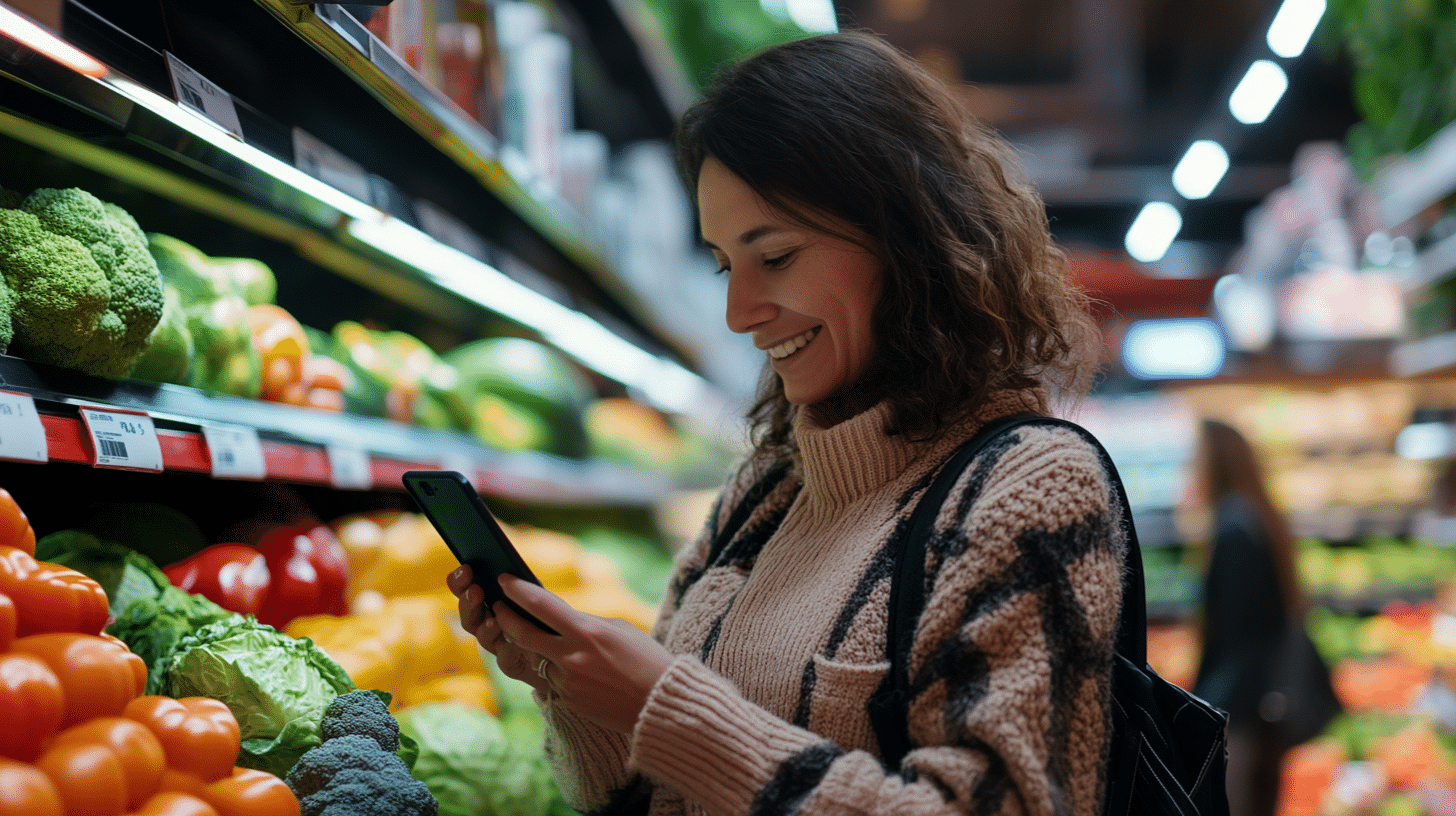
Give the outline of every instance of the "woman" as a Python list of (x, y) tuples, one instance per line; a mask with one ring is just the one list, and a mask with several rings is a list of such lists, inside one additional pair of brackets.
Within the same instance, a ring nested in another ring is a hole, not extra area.
[(946, 89), (908, 58), (870, 35), (823, 35), (771, 48), (726, 70), (681, 121), (675, 136), (681, 173), (699, 211), (702, 234), (728, 278), (726, 322), (767, 354), (759, 399), (750, 412), (754, 452), (728, 481), (699, 541), (683, 550), (651, 638), (622, 623), (580, 614), (542, 588), (503, 578), (504, 592), (561, 634), (532, 629), (502, 604), (486, 611), (465, 567), (450, 576), (464, 627), (495, 655), (504, 673), (534, 686), (547, 721), (547, 753), (570, 805), (587, 813), (715, 814), (853, 812), (1096, 814), (1101, 808), (1109, 715), (1110, 658), (1119, 607), (1122, 533), (1107, 473), (1091, 444), (1064, 428), (1020, 427), (992, 441), (961, 477), (939, 513), (926, 564), (927, 601), (911, 654), (917, 692), (909, 707), (912, 749), (896, 768), (883, 765), (864, 706), (887, 672), (886, 597), (904, 522), (940, 465), (988, 419), (1022, 411), (1046, 412), (1051, 397), (1083, 389), (1096, 350), (1083, 298), (1067, 282), (1064, 256), (1051, 242), (1042, 203), (1021, 177), (1007, 144), (969, 120)]
[(1303, 631), (1306, 601), (1297, 573), (1295, 543), (1290, 527), (1269, 496), (1256, 450), (1236, 428), (1215, 420), (1203, 420), (1193, 460), (1192, 493), (1211, 513), (1211, 554), (1203, 588), (1203, 646), (1194, 692), (1229, 714), (1227, 791), (1232, 816), (1272, 816), (1276, 813), (1283, 756), (1293, 745), (1315, 736), (1339, 710), (1326, 667)]

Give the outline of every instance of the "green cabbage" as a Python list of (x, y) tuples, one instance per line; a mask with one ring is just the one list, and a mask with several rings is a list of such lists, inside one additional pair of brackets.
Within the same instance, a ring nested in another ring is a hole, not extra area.
[(425, 784), (438, 801), (440, 816), (554, 816), (569, 812), (544, 760), (539, 734), (512, 732), (487, 712), (457, 703), (435, 702), (410, 705), (395, 714), (402, 732), (418, 744), (419, 753), (411, 775)]
[(180, 639), (167, 664), (160, 693), (172, 697), (202, 696), (215, 698), (227, 704), (239, 721), (243, 740), (238, 764), (284, 777), (304, 752), (322, 743), (320, 723), (327, 705), (337, 696), (357, 689), (345, 670), (307, 638), (295, 639), (253, 619), (240, 618), (212, 623)]

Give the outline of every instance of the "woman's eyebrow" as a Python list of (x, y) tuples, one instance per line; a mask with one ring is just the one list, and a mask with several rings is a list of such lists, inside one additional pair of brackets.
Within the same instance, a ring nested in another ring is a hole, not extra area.
[[(784, 228), (771, 225), (762, 225), (750, 229), (742, 234), (736, 241), (742, 245), (749, 245), (772, 233), (779, 232)], [(722, 250), (704, 237), (704, 243), (711, 249), (722, 251)]]

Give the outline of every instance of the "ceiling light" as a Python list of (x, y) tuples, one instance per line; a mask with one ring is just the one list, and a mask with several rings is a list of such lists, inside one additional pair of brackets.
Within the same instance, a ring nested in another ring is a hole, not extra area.
[(1264, 122), (1287, 88), (1288, 80), (1284, 70), (1270, 60), (1257, 60), (1252, 64), (1231, 95), (1229, 102), (1229, 108), (1234, 117), (1243, 124), (1252, 125)]
[(1223, 337), (1214, 321), (1204, 318), (1166, 319), (1136, 321), (1127, 329), (1122, 345), (1123, 363), (1129, 373), (1141, 379), (1192, 379), (1212, 377), (1222, 369), (1226, 356)]
[(1219, 183), (1229, 168), (1229, 156), (1221, 144), (1211, 140), (1198, 140), (1191, 145), (1173, 171), (1172, 180), (1175, 189), (1187, 199), (1201, 199), (1207, 197)]
[(1326, 9), (1326, 0), (1284, 0), (1272, 23), (1267, 35), (1267, 42), (1271, 50), (1280, 57), (1293, 58), (1302, 54)]
[(1150, 202), (1144, 206), (1129, 229), (1125, 241), (1126, 249), (1132, 257), (1143, 263), (1152, 263), (1162, 258), (1182, 227), (1181, 215), (1174, 205), (1164, 202)]

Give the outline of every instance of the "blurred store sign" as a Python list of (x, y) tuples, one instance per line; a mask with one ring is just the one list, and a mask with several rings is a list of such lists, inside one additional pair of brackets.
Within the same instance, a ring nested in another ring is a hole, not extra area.
[(1122, 351), (1123, 363), (1129, 373), (1141, 379), (1195, 379), (1212, 377), (1222, 369), (1227, 354), (1223, 336), (1215, 321), (1203, 318), (1181, 319), (1151, 320), (1137, 321), (1129, 327), (1123, 338)]

